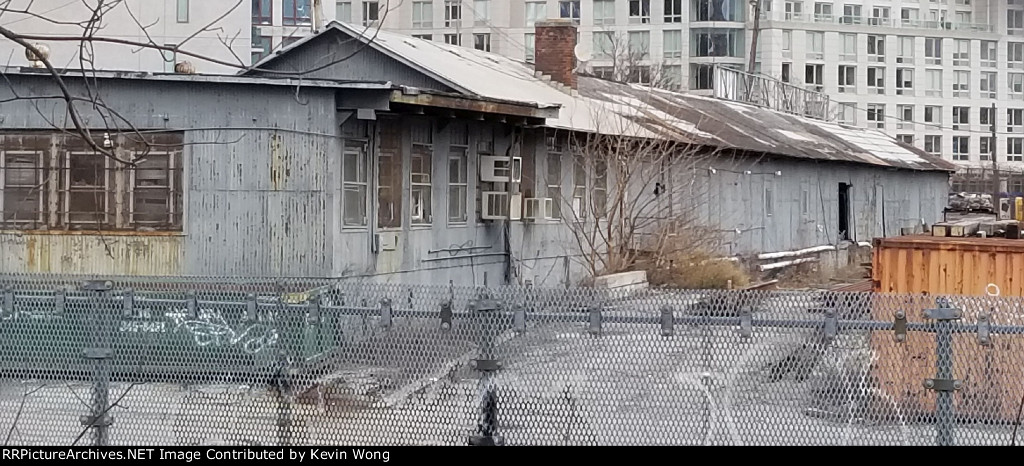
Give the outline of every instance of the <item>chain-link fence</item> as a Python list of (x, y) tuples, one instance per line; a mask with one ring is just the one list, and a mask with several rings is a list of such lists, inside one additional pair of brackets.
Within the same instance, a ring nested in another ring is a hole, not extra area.
[(57, 444), (100, 445), (512, 444), (832, 445), (1011, 444), (1024, 390), (1024, 322), (1020, 322), (1022, 301), (1014, 298), (901, 296), (817, 291), (642, 291), (629, 294), (590, 289), (420, 287), (319, 280), (228, 280), (224, 279), (0, 276), (0, 432), (7, 445)]

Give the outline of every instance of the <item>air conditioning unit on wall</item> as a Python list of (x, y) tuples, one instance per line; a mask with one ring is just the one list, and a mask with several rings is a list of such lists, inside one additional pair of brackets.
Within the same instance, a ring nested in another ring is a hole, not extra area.
[(511, 194), (507, 192), (499, 191), (484, 191), (482, 194), (482, 210), (481, 217), (485, 220), (498, 220), (503, 219), (516, 220), (520, 220), (522, 216), (522, 198), (521, 194)]
[(518, 183), (522, 181), (522, 157), (489, 156), (480, 156), (480, 177), (481, 181), (490, 182), (511, 182)]

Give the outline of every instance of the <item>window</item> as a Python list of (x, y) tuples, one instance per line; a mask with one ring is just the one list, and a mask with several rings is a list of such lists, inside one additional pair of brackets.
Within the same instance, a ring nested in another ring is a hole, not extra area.
[(969, 123), (970, 107), (963, 107), (957, 106), (952, 108), (952, 126), (954, 130), (969, 130)]
[(782, 82), (790, 83), (792, 63), (782, 63), (781, 68), (781, 73), (780, 78)]
[(490, 0), (474, 0), (473, 4), (474, 16), (474, 25), (479, 26), (490, 26)]
[(824, 22), (828, 23), (832, 22), (833, 16), (833, 3), (816, 2), (814, 6), (814, 18), (815, 22)]
[(474, 35), (474, 47), (475, 49), (489, 52), (491, 49), (491, 37), (489, 33), (478, 33)]
[(914, 134), (898, 134), (896, 137), (897, 141), (901, 142), (908, 145), (913, 146), (914, 144)]
[[(691, 0), (691, 6), (690, 21), (743, 21), (743, 14), (744, 4), (734, 0)], [(770, 6), (770, 2), (766, 0), (764, 2)], [(763, 7), (763, 12), (770, 10)]]
[(467, 124), (451, 124), (448, 160), (448, 224), (462, 224), (468, 222), (468, 164), (469, 142)]
[(979, 110), (979, 123), (982, 127), (983, 130), (985, 130), (995, 123), (994, 120), (994, 109), (990, 107), (980, 107)]
[(403, 163), (402, 158), (402, 126), (397, 118), (382, 118), (378, 123), (379, 128), (378, 177), (378, 228), (400, 228), (402, 224)]
[(627, 82), (631, 83), (646, 84), (651, 84), (651, 71), (649, 66), (631, 66), (628, 71)]
[(782, 33), (783, 44), (782, 45), (782, 54), (784, 58), (792, 58), (792, 30), (783, 30)]
[(911, 68), (897, 68), (896, 73), (896, 95), (906, 95), (910, 96), (914, 95), (913, 84), (913, 78), (914, 70)]
[(818, 90), (820, 90), (823, 80), (823, 69), (824, 65), (820, 64), (805, 64), (805, 84), (813, 87)]
[(862, 6), (860, 5), (844, 4), (843, 9), (844, 14), (842, 18), (840, 18), (840, 23), (845, 24), (861, 24), (862, 10)]
[(683, 46), (682, 31), (678, 30), (664, 30), (663, 48), (664, 58), (669, 59), (682, 57), (683, 53)]
[(979, 89), (981, 98), (991, 98), (993, 99), (997, 97), (997, 72), (980, 72), (980, 78)]
[(890, 23), (890, 7), (879, 7), (877, 6), (872, 8), (872, 17), (868, 21), (869, 25), (884, 26), (888, 26)]
[(914, 27), (918, 25), (919, 14), (919, 10), (916, 8), (901, 8), (901, 21), (904, 26), (909, 26)]
[(525, 61), (529, 63), (533, 63), (535, 58), (535, 33), (528, 33), (524, 35), (524, 55)]
[(310, 0), (283, 0), (282, 17), (282, 24), (287, 26), (292, 25), (304, 25), (311, 24), (310, 4)]
[(449, 34), (444, 34), (444, 43), (452, 45), (461, 46), (461, 35), (456, 33), (451, 33)]
[(1024, 132), (1024, 109), (1007, 109), (1007, 132), (1014, 133), (1019, 133)]
[(559, 17), (576, 20), (578, 22), (580, 18), (580, 1), (576, 0), (566, 1), (564, 0), (559, 2)]
[(252, 0), (252, 21), (254, 25), (268, 25), (272, 24), (272, 18), (273, 14), (272, 9), (272, 0)]
[(267, 36), (261, 36), (254, 26), (251, 38), (251, 63), (255, 64), (268, 55), (272, 48), (272, 38)]
[(856, 66), (848, 65), (839, 65), (838, 74), (838, 92), (843, 93), (856, 93)]
[(595, 218), (607, 217), (607, 200), (608, 178), (608, 166), (605, 160), (598, 159), (593, 161), (594, 171), (592, 194), (591, 200), (595, 215)]
[(631, 59), (645, 59), (649, 58), (650, 46), (650, 33), (647, 31), (630, 31), (628, 34), (628, 46)]
[(772, 216), (774, 213), (774, 202), (773, 187), (767, 184), (764, 188), (764, 212), (766, 216)]
[(174, 72), (177, 59), (176, 55), (177, 53), (176, 48), (177, 44), (165, 44), (163, 45), (171, 50), (160, 50), (164, 60), (164, 72)]
[(703, 57), (720, 57), (731, 56), (735, 57), (742, 56), (738, 42), (737, 31), (728, 29), (702, 29), (694, 28), (690, 30), (692, 35), (691, 42), (693, 49), (692, 56)]
[(586, 177), (587, 173), (586, 160), (581, 154), (574, 154), (573, 159), (573, 189), (571, 202), (573, 210), (578, 218), (584, 218), (587, 216), (586, 199), (587, 188)]
[(355, 138), (345, 138), (343, 160), (343, 221), (345, 226), (366, 226), (368, 221), (367, 208), (367, 198), (369, 182), (369, 165), (367, 149), (368, 143), (366, 136), (366, 124), (359, 120), (355, 125), (359, 128)]
[(425, 40), (429, 41), (433, 40), (433, 35), (431, 34), (416, 34), (412, 35), (413, 38)]
[(856, 42), (857, 34), (844, 34), (840, 34), (840, 41), (842, 45), (842, 49), (839, 58), (840, 61), (846, 61), (857, 62), (857, 44)]
[(672, 90), (680, 90), (682, 85), (682, 65), (662, 65), (662, 81), (663, 87)]
[(373, 26), (379, 19), (379, 1), (364, 1), (362, 11), (362, 21), (364, 26)]
[(969, 161), (970, 143), (970, 137), (966, 136), (952, 136), (952, 143), (953, 161)]
[(925, 152), (935, 156), (940, 156), (942, 148), (941, 137), (940, 135), (925, 135), (924, 140), (924, 150)]
[(942, 65), (942, 38), (925, 38), (925, 59), (927, 65)]
[(336, 3), (336, 14), (335, 19), (340, 22), (352, 22), (352, 5), (351, 1), (340, 1)]
[(925, 69), (926, 87), (926, 96), (933, 97), (942, 97), (943, 93), (942, 88), (942, 70), (934, 69)]
[(867, 45), (868, 61), (885, 62), (885, 58), (884, 37), (875, 35), (867, 35)]
[(615, 79), (615, 68), (612, 66), (594, 66), (592, 70), (595, 76), (605, 79), (611, 80)]
[(942, 108), (939, 106), (925, 106), (924, 111), (924, 119), (925, 123), (928, 123), (935, 127), (940, 127), (942, 123)]
[(986, 41), (982, 40), (980, 45), (981, 65), (983, 67), (988, 67), (995, 68), (997, 61), (997, 47), (998, 43), (995, 41)]
[(897, 38), (897, 42), (898, 46), (896, 63), (914, 64), (914, 51), (915, 45), (913, 37), (908, 37), (902, 36)]
[(1007, 140), (1007, 161), (1014, 161), (1019, 162), (1024, 161), (1024, 138), (1016, 137), (1009, 137)]
[(712, 89), (714, 68), (710, 65), (698, 64), (691, 64), (691, 88), (695, 90), (707, 90)]
[(806, 32), (806, 42), (805, 46), (807, 47), (806, 58), (809, 60), (820, 60), (824, 59), (824, 32)]
[(189, 0), (177, 0), (176, 18), (178, 23), (189, 23)]
[(412, 28), (432, 28), (433, 10), (433, 6), (432, 2), (426, 1), (412, 2)]
[(805, 216), (809, 215), (810, 205), (810, 199), (809, 190), (805, 188), (801, 190), (800, 207), (801, 215)]
[(547, 20), (546, 6), (547, 7), (546, 2), (528, 2), (525, 4), (526, 14), (526, 27), (534, 27), (536, 22)]
[(615, 47), (614, 32), (593, 32), (593, 57), (599, 59), (612, 59), (616, 54)]
[(182, 206), (181, 154), (183, 133), (165, 133), (140, 142), (130, 138), (114, 137), (109, 140), (135, 161), (135, 167), (119, 164), (93, 150), (77, 136), (54, 134), (8, 135), (0, 148), (0, 209), (3, 228), (37, 230), (57, 229), (86, 230), (123, 230), (148, 229), (180, 231)]
[(445, 8), (445, 17), (444, 27), (456, 27), (461, 24), (462, 15), (461, 4), (461, 0), (445, 0), (444, 8)]
[(970, 97), (969, 87), (970, 77), (970, 71), (954, 71), (953, 96), (956, 97), (962, 97), (966, 98)]
[(885, 72), (885, 67), (867, 67), (867, 74), (868, 92), (872, 94), (885, 94), (884, 78)]
[(431, 207), (433, 132), (431, 122), (420, 122), (410, 127), (412, 144), (411, 151), (410, 186), (410, 216), (412, 224), (428, 224), (432, 221), (431, 212)]
[(970, 40), (954, 40), (953, 65), (956, 66), (970, 66)]
[(841, 103), (837, 105), (837, 122), (841, 124), (850, 125), (855, 125), (857, 120), (856, 115), (856, 109), (853, 104), (845, 104)]
[(995, 149), (995, 145), (993, 143), (993, 138), (990, 136), (981, 136), (979, 139), (979, 159), (983, 161), (989, 161), (991, 160), (990, 156), (994, 153)]
[(1024, 10), (1012, 9), (1007, 9), (1007, 34), (1010, 35), (1018, 35), (1016, 36), (1024, 35)]
[(914, 129), (914, 105), (897, 105), (897, 113), (899, 120), (897, 123), (897, 129)]
[(803, 3), (801, 2), (786, 1), (784, 7), (784, 20), (798, 20), (802, 19), (802, 7)]
[(1014, 42), (1007, 42), (1007, 66), (1012, 69), (1024, 68), (1024, 42), (1020, 43)]
[(629, 0), (629, 23), (649, 23), (650, 19), (650, 0)]
[(562, 187), (562, 159), (566, 152), (564, 139), (553, 135), (547, 137), (547, 174), (546, 179), (547, 193), (547, 197), (553, 200), (553, 216), (556, 220), (561, 218), (561, 206), (565, 202)]
[(678, 23), (682, 22), (682, 0), (664, 0), (664, 23)]
[(867, 109), (867, 117), (868, 125), (872, 127), (885, 129), (885, 104), (868, 104)]
[(611, 25), (615, 23), (615, 5), (614, 0), (594, 0), (593, 5), (593, 19), (594, 25)]

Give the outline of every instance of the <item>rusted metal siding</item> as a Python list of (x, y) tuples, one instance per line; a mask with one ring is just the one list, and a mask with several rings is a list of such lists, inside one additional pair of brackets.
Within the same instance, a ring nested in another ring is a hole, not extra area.
[[(349, 38), (342, 38), (334, 33), (310, 39), (306, 46), (296, 48), (260, 66), (264, 69), (271, 69), (290, 72), (311, 70), (323, 67), (304, 76), (311, 79), (323, 79), (380, 82), (389, 81), (408, 86), (451, 92), (451, 88), (375, 50)], [(274, 74), (252, 71), (249, 75), (274, 77)]]
[[(903, 300), (901, 309), (905, 311), (908, 322), (927, 322), (923, 310), (937, 307), (936, 297), (951, 296), (956, 307), (955, 295), (985, 296), (989, 284), (995, 284), (1001, 296), (1024, 297), (1024, 240), (989, 238), (940, 238), (920, 235), (916, 236), (881, 238), (874, 242), (872, 275), (874, 292), (915, 294), (920, 296)], [(995, 358), (996, 354), (1019, 354), (1024, 351), (1024, 335), (999, 335), (993, 338), (993, 349), (977, 344), (977, 334), (953, 335), (955, 379), (970, 381), (970, 391), (962, 390), (954, 393), (955, 412), (964, 417), (1007, 422), (1016, 419), (1019, 395), (1005, 390), (1008, 382), (1024, 378), (1024, 369), (1011, 358)], [(883, 366), (875, 367), (874, 374), (887, 394), (910, 411), (933, 412), (935, 404), (934, 393), (921, 387), (922, 380), (934, 377), (936, 350), (935, 335), (909, 331), (904, 343), (895, 343), (890, 332), (875, 332), (870, 343), (881, 360), (919, 360), (918, 370), (897, 370)], [(1017, 325), (1022, 323), (1018, 302), (1011, 306), (1012, 301), (1002, 300), (1003, 305), (984, 308), (964, 307), (963, 323), (976, 323), (981, 312), (989, 314), (991, 323)], [(892, 320), (891, 307), (872, 308), (873, 319)]]
[(41, 233), (19, 233), (0, 233), (0, 269), (13, 273), (47, 273), (141, 275), (177, 275), (185, 273), (182, 267), (184, 237), (179, 234), (110, 233), (102, 235), (94, 234), (75, 234), (67, 232)]

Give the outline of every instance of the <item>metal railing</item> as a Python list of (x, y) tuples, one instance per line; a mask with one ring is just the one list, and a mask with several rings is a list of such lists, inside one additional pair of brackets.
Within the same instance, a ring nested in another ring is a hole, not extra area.
[(1024, 385), (1024, 323), (1018, 298), (902, 295), (800, 291), (641, 290), (423, 287), (322, 280), (276, 280), (36, 277), (0, 279), (0, 424), (8, 445), (91, 443), (95, 445), (164, 444), (195, 445), (397, 444), (554, 445), (671, 444), (723, 445), (778, 444), (1011, 444)]
[(750, 73), (715, 64), (712, 82), (713, 95), (717, 98), (752, 104), (783, 112), (826, 121), (835, 121), (837, 114), (835, 104), (827, 94), (815, 91), (821, 85), (809, 85), (805, 88), (780, 81), (769, 76)]

